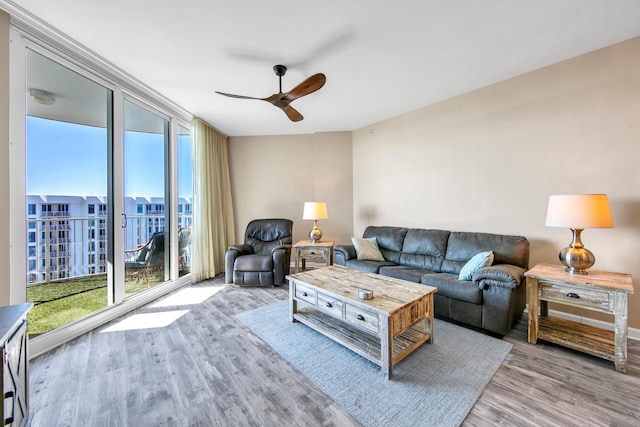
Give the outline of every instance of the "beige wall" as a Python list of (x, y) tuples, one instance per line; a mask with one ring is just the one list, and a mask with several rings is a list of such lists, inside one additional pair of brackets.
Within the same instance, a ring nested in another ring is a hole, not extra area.
[(614, 229), (587, 229), (582, 234), (584, 245), (595, 253), (597, 260), (594, 268), (633, 274), (636, 293), (630, 300), (629, 313), (630, 327), (640, 327), (640, 37), (506, 81), (359, 130), (353, 133), (354, 233), (359, 236), (367, 225), (395, 225), (524, 235), (531, 241), (531, 265), (541, 262), (559, 263), (556, 254), (572, 240), (569, 229), (544, 227), (548, 195), (568, 193), (608, 193), (615, 224)]
[(302, 220), (304, 201), (323, 201), (327, 203), (328, 219), (319, 221), (318, 225), (323, 233), (322, 240), (333, 240), (337, 243), (348, 242), (352, 234), (352, 159), (351, 132), (332, 132), (301, 135), (246, 137), (233, 137), (229, 139), (230, 170), (237, 242), (242, 242), (247, 223), (252, 219), (274, 217), (288, 218), (294, 221), (294, 242), (308, 238), (308, 233), (313, 225), (312, 221)]
[[(10, 71), (9, 60), (10, 56), (9, 15), (0, 10), (0, 137), (0, 200), (10, 201), (10, 157), (9, 98), (10, 83), (9, 78)], [(1, 203), (0, 208), (0, 306), (8, 305), (10, 301), (10, 207), (10, 203)]]

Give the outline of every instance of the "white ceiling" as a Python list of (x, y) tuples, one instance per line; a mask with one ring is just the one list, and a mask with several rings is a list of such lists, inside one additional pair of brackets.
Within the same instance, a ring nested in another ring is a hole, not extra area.
[[(640, 36), (640, 2), (635, 0), (410, 0), (395, 2), (387, 0), (329, 0), (314, 2), (299, 0), (183, 0), (179, 1), (157, 0), (18, 0), (0, 0), (0, 4), (19, 6), (103, 57), (195, 115), (201, 117), (229, 136), (309, 133), (329, 131), (349, 131), (627, 39)], [(278, 80), (271, 68), (277, 63), (290, 67), (283, 79), (283, 91), (288, 91), (313, 73), (324, 72), (328, 81), (320, 91), (295, 101), (292, 105), (306, 117), (302, 122), (291, 123), (282, 111), (263, 101), (233, 99), (214, 94), (214, 90), (264, 98), (278, 91)]]

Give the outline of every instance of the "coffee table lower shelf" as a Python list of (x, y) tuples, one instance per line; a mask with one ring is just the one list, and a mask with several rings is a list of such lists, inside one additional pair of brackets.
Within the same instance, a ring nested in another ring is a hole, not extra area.
[[(345, 322), (323, 313), (318, 310), (309, 307), (299, 308), (294, 315), (294, 319), (319, 332), (374, 363), (382, 367), (381, 344), (381, 338), (351, 326)], [(431, 334), (424, 332), (424, 319), (408, 329), (393, 339), (392, 354), (392, 361), (390, 365), (394, 366), (422, 344), (431, 339)]]

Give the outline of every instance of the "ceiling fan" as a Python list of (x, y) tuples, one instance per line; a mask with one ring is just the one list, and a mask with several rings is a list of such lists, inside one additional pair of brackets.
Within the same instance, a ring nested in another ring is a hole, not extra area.
[(282, 93), (282, 76), (284, 76), (288, 68), (283, 65), (275, 65), (273, 69), (275, 73), (279, 78), (279, 93), (274, 94), (266, 98), (261, 98), (225, 93), (216, 91), (218, 94), (234, 98), (245, 99), (253, 99), (266, 101), (283, 110), (292, 122), (297, 122), (303, 120), (303, 116), (290, 105), (291, 102), (301, 97), (312, 93), (322, 88), (326, 81), (326, 76), (322, 73), (318, 73), (311, 76), (288, 92)]

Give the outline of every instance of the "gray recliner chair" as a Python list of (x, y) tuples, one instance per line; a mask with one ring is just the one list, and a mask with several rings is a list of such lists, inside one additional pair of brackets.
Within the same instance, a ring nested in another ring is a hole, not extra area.
[(293, 221), (286, 219), (256, 219), (249, 223), (245, 232), (244, 245), (233, 245), (228, 248), (225, 258), (225, 282), (243, 286), (268, 286), (281, 285), (285, 283), (285, 276), (289, 274), (292, 242), (292, 235)]

